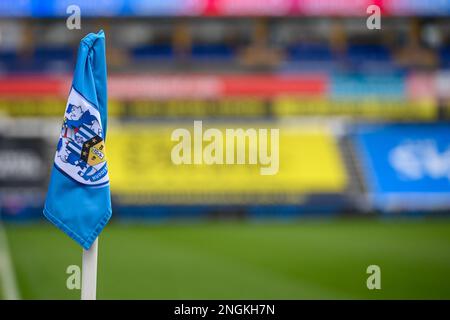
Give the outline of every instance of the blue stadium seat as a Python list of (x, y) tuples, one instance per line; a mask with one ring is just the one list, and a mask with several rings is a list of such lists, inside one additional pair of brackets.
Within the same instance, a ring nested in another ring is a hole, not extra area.
[(290, 45), (286, 49), (286, 54), (287, 56), (286, 61), (281, 68), (284, 72), (314, 71), (334, 72), (338, 67), (337, 58), (329, 46), (329, 45), (322, 43), (298, 43)]
[(345, 56), (346, 67), (355, 70), (359, 70), (360, 72), (371, 71), (377, 71), (382, 72), (385, 70), (392, 69), (394, 65), (394, 62), (392, 58), (391, 53), (388, 48), (382, 45), (353, 44), (348, 46), (346, 57)]
[(208, 60), (208, 59), (215, 60), (230, 60), (234, 58), (234, 50), (231, 46), (224, 44), (193, 44), (191, 51), (191, 55), (193, 59)]
[(14, 50), (4, 50), (0, 51), (0, 70), (5, 71), (12, 71), (16, 68), (19, 63), (19, 57), (18, 53)]
[(441, 67), (444, 68), (449, 69), (450, 67), (450, 46), (448, 46), (441, 48), (439, 51), (439, 55)]
[(347, 56), (350, 61), (354, 62), (373, 61), (386, 62), (391, 61), (391, 55), (389, 50), (387, 47), (380, 45), (361, 45), (351, 45), (348, 47)]
[(74, 60), (74, 51), (72, 47), (66, 46), (60, 47), (37, 47), (34, 52), (33, 59), (38, 62), (61, 61), (66, 61), (70, 63)]
[(33, 53), (32, 60), (26, 62), (20, 69), (25, 69), (31, 71), (41, 71), (50, 70), (54, 71), (59, 70), (63, 71), (72, 70), (75, 59), (75, 53), (73, 48), (69, 46), (57, 46), (53, 47), (49, 46), (43, 47), (37, 47)]
[(135, 59), (141, 60), (144, 59), (169, 59), (173, 58), (174, 52), (171, 44), (153, 44), (149, 45), (145, 45), (133, 48), (131, 51), (131, 56)]
[(329, 46), (325, 44), (307, 44), (304, 43), (300, 44), (295, 44), (288, 47), (287, 50), (288, 59), (295, 61), (301, 60), (306, 61), (330, 61), (334, 59), (333, 54)]

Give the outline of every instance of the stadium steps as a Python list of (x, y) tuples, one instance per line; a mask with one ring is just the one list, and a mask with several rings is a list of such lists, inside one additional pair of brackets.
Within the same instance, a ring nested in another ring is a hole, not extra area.
[(350, 198), (356, 209), (364, 212), (369, 211), (370, 207), (366, 196), (367, 192), (364, 180), (363, 172), (363, 168), (358, 156), (357, 156), (354, 144), (352, 138), (348, 134), (339, 139), (339, 144), (344, 164), (345, 164), (349, 180), (349, 183), (347, 188), (347, 192)]

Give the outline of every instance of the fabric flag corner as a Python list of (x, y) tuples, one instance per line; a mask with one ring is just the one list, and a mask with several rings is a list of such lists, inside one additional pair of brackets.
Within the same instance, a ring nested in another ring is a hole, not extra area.
[(98, 33), (90, 33), (81, 40), (71, 88), (67, 103), (50, 178), (44, 210), (44, 216), (88, 251), (89, 249), (111, 217), (112, 212), (105, 142), (107, 127), (107, 74), (104, 33), (101, 29)]

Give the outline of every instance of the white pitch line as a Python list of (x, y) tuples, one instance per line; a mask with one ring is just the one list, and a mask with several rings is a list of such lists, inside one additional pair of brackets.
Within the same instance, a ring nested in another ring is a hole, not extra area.
[(1, 211), (0, 213), (0, 281), (2, 285), (3, 289), (3, 298), (7, 300), (19, 300), (20, 296), (17, 285), (15, 273), (12, 264), (6, 232), (1, 219)]

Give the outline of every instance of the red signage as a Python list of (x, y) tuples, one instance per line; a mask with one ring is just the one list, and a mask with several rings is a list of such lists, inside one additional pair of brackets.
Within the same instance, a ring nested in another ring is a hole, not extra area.
[[(150, 76), (140, 75), (113, 75), (108, 78), (108, 91), (111, 98), (128, 100), (137, 99), (162, 99), (189, 98), (208, 99), (226, 97), (270, 97), (283, 95), (308, 96), (320, 96), (326, 93), (328, 85), (328, 77), (324, 75), (310, 74), (312, 75), (291, 75), (287, 76), (269, 75), (228, 75), (224, 76), (210, 75), (154, 75)], [(0, 78), (0, 97), (51, 96), (66, 96), (70, 88), (70, 77), (35, 76), (15, 77)]]

